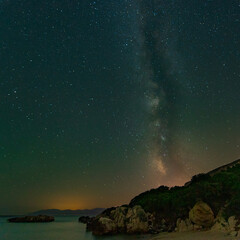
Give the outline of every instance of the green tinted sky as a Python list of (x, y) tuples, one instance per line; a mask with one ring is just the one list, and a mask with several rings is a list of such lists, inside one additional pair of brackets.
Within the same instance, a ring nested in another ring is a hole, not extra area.
[(0, 186), (0, 214), (27, 212), (45, 208), (81, 208), (106, 207), (126, 203), (138, 193), (163, 184), (171, 185), (182, 184), (194, 174), (206, 171), (239, 158), (240, 130), (239, 90), (240, 86), (239, 49), (239, 28), (240, 14), (238, 1), (166, 1), (162, 0), (148, 1), (119, 0), (73, 1), (36, 1), (2, 0), (0, 4)]

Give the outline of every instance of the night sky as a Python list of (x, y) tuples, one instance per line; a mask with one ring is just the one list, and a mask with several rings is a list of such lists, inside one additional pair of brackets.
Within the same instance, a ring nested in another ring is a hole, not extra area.
[(46, 208), (77, 209), (100, 207), (109, 207), (127, 203), (137, 194), (160, 185), (181, 185), (190, 179), (192, 175), (207, 171), (240, 158), (240, 3), (236, 0), (101, 0), (0, 0), (0, 214), (24, 213)]

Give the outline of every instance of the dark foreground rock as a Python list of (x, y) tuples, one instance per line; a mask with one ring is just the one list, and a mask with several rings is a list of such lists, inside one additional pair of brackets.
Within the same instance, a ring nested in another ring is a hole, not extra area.
[(91, 217), (87, 216), (83, 216), (79, 217), (79, 222), (85, 224), (89, 223), (91, 221)]
[(40, 216), (28, 216), (20, 217), (12, 218), (8, 219), (9, 222), (20, 223), (27, 222), (31, 223), (32, 221), (32, 223), (37, 222), (53, 222), (55, 220), (54, 217), (50, 216), (42, 215), (38, 215)]
[(212, 226), (214, 222), (214, 214), (212, 210), (209, 205), (201, 201), (200, 201), (195, 204), (195, 205), (191, 210), (189, 213), (189, 218), (193, 223), (206, 228), (208, 227), (212, 227)]
[(156, 221), (154, 214), (146, 213), (141, 206), (133, 206), (135, 207), (123, 206), (109, 209), (105, 211), (101, 214), (94, 218), (89, 218), (89, 221), (87, 223), (87, 230), (91, 231), (95, 235), (103, 235), (126, 234), (144, 234), (149, 233), (172, 232), (189, 232), (208, 231), (212, 232), (217, 231), (221, 231), (233, 237), (240, 237), (240, 219), (237, 219), (234, 215), (225, 220), (221, 210), (216, 217), (216, 219), (211, 208), (208, 204), (202, 201), (198, 201), (189, 212), (189, 217), (185, 219), (179, 218), (174, 225), (175, 229), (171, 230), (164, 219), (161, 219), (161, 221)]
[(139, 206), (134, 206), (133, 208), (125, 206), (116, 208), (112, 208), (111, 211), (106, 211), (96, 217), (92, 219), (87, 224), (87, 230), (91, 231), (95, 235), (110, 235), (120, 233), (134, 234), (138, 233), (142, 234), (143, 233), (150, 233), (152, 229), (152, 215), (146, 212)]

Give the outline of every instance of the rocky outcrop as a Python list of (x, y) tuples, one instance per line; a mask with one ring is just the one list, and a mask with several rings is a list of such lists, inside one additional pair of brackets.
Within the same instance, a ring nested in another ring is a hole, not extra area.
[(225, 232), (229, 231), (229, 226), (227, 221), (221, 216), (217, 217), (214, 221), (214, 224), (211, 229), (213, 231), (218, 231)]
[(212, 210), (209, 205), (205, 203), (200, 201), (201, 202), (197, 202), (194, 207), (190, 210), (189, 214), (189, 218), (193, 223), (203, 227), (206, 228), (208, 228), (212, 226), (214, 222), (214, 215)]
[(106, 212), (98, 216), (88, 223), (87, 224), (87, 230), (92, 231), (94, 235), (104, 235), (120, 233), (134, 234), (135, 233), (145, 233), (150, 232), (151, 228), (152, 220), (152, 215), (144, 211), (141, 206), (135, 206), (132, 208), (123, 206), (113, 209), (106, 214)]
[(232, 217), (229, 217), (227, 222), (228, 224), (228, 232), (231, 237), (238, 237), (239, 240), (240, 238), (240, 219), (238, 219), (234, 216), (230, 216)]
[(212, 226), (211, 231), (219, 231), (228, 233), (231, 237), (240, 237), (240, 227), (239, 220), (234, 216), (229, 217), (227, 220), (223, 217), (221, 213), (220, 212), (214, 221), (214, 225)]
[(147, 233), (149, 230), (149, 226), (148, 219), (149, 217), (141, 207), (142, 206), (134, 206), (133, 208), (129, 208), (126, 217), (126, 232), (130, 234), (135, 233)]
[(193, 231), (194, 227), (194, 226), (189, 219), (187, 219), (183, 220), (179, 218), (177, 221), (176, 226), (176, 227), (175, 231), (180, 232), (184, 232)]
[(116, 208), (117, 209), (111, 211), (110, 215), (111, 219), (114, 219), (114, 221), (116, 224), (119, 232), (121, 232), (125, 231), (126, 225), (126, 216), (128, 212), (128, 207), (120, 207)]
[(108, 235), (117, 233), (117, 226), (115, 222), (109, 218), (105, 217), (101, 217), (94, 222), (94, 227), (92, 229), (93, 234), (96, 235)]
[(50, 216), (42, 215), (38, 215), (40, 216), (29, 216), (21, 217), (11, 218), (7, 220), (10, 222), (18, 223), (25, 222), (31, 223), (38, 222), (53, 222), (55, 220), (54, 217)]
[(187, 219), (183, 220), (179, 218), (177, 221), (175, 231), (178, 232), (183, 232), (196, 231), (200, 231), (204, 228), (202, 226), (195, 224), (194, 224), (189, 220), (191, 219)]
[(127, 206), (123, 206), (115, 208), (108, 209), (101, 214), (96, 217), (92, 218), (87, 217), (78, 219), (87, 223), (87, 230), (91, 231), (95, 235), (111, 235), (120, 233), (125, 234), (132, 234), (155, 233), (170, 231), (182, 232), (207, 230), (218, 231), (222, 231), (228, 234), (233, 237), (240, 237), (240, 220), (237, 220), (233, 215), (226, 220), (225, 220), (221, 210), (215, 220), (213, 212), (209, 205), (199, 200), (189, 212), (189, 218), (183, 219), (178, 218), (176, 224), (173, 223), (173, 228), (169, 229), (169, 223), (164, 218), (160, 218), (155, 214), (146, 213), (142, 207), (138, 205), (131, 207)]
[(234, 217), (236, 216), (232, 216), (228, 218), (228, 222), (229, 230), (231, 231), (235, 231), (237, 226), (238, 220)]

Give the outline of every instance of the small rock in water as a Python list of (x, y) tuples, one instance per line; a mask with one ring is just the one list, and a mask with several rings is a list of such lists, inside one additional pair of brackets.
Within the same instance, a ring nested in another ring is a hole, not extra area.
[(30, 222), (28, 223), (35, 222), (53, 222), (55, 220), (54, 217), (50, 216), (42, 215), (38, 215), (40, 216), (27, 216), (21, 217), (11, 218), (7, 220), (10, 222), (18, 223), (25, 222)]

